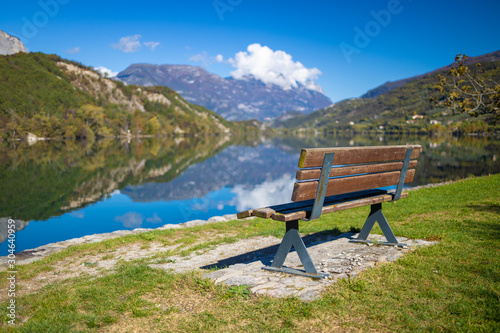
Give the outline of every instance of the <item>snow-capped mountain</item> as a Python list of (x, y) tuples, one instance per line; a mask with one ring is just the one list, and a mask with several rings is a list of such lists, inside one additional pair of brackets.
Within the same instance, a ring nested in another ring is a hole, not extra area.
[(118, 74), (117, 78), (128, 84), (147, 86), (161, 85), (170, 87), (191, 103), (198, 104), (218, 113), (228, 120), (240, 120), (255, 119), (264, 120), (277, 117), (288, 111), (297, 111), (308, 113), (325, 107), (332, 104), (331, 100), (320, 92), (307, 89), (302, 86), (286, 90), (279, 86), (272, 84), (266, 84), (251, 77), (245, 77), (244, 79), (224, 78), (208, 72), (201, 67), (185, 65), (168, 65), (134, 64)]

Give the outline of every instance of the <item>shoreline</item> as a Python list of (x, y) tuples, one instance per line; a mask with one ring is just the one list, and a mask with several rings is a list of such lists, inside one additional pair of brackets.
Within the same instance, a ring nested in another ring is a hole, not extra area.
[[(119, 230), (107, 233), (94, 234), (43, 245), (32, 249), (28, 249), (15, 253), (16, 259), (16, 265), (25, 265), (42, 259), (50, 255), (61, 251), (69, 247), (91, 243), (95, 243), (124, 236), (157, 230), (176, 229), (198, 226), (207, 224), (227, 222), (233, 220), (237, 220), (236, 214), (228, 214), (221, 216), (213, 216), (206, 220), (197, 219), (177, 224), (166, 224), (157, 228), (136, 228), (132, 230)], [(409, 188), (405, 188), (405, 191), (412, 191), (424, 188), (430, 188), (459, 182), (464, 180), (457, 180), (417, 186)], [(0, 256), (0, 271), (6, 270), (9, 259), (8, 256)], [(248, 217), (243, 220), (253, 219), (256, 217)]]
[[(157, 228), (136, 228), (132, 230), (117, 230), (112, 232), (88, 235), (80, 237), (43, 245), (32, 249), (27, 249), (15, 254), (16, 265), (25, 265), (44, 258), (52, 254), (56, 253), (73, 246), (91, 243), (96, 243), (107, 240), (129, 235), (142, 233), (156, 230), (177, 229), (185, 228), (209, 224), (226, 222), (237, 219), (236, 214), (227, 214), (222, 216), (215, 216), (205, 220), (197, 219), (178, 224), (166, 224)], [(6, 270), (9, 258), (8, 256), (0, 256), (0, 271)], [(252, 217), (250, 218), (246, 218), (245, 220), (256, 218)]]

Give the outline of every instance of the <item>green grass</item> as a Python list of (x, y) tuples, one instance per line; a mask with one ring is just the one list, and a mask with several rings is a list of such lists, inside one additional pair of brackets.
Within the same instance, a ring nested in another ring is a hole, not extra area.
[[(185, 229), (156, 231), (68, 249), (43, 260), (20, 268), (18, 274), (26, 283), (40, 274), (50, 272), (58, 261), (79, 257), (91, 267), (95, 262), (84, 259), (86, 255), (105, 253), (109, 258), (118, 247), (133, 243), (144, 244), (155, 241), (168, 245), (179, 244), (175, 250), (133, 262), (121, 262), (114, 271), (104, 276), (75, 278), (47, 285), (37, 293), (16, 298), (18, 319), (16, 329), (0, 325), (2, 331), (37, 332), (159, 331), (180, 332), (233, 331), (268, 332), (377, 331), (426, 331), (499, 332), (500, 325), (500, 174), (487, 177), (474, 178), (449, 185), (412, 191), (407, 199), (384, 205), (384, 212), (396, 235), (419, 239), (440, 240), (438, 244), (413, 251), (394, 263), (378, 266), (363, 272), (356, 279), (344, 280), (327, 288), (320, 299), (307, 304), (295, 298), (278, 299), (250, 294), (245, 286), (227, 287), (202, 278), (199, 273), (177, 274), (149, 268), (147, 263), (159, 260), (168, 261), (171, 255), (202, 251), (223, 242), (231, 242), (257, 235), (283, 236), (284, 224), (260, 220), (228, 222)], [(327, 215), (312, 223), (300, 223), (303, 233), (325, 232), (334, 234), (361, 227), (369, 209), (365, 207)], [(0, 317), (6, 322), (6, 302), (0, 305)], [(1, 272), (0, 281), (3, 285), (7, 274)], [(382, 233), (376, 227), (373, 232)]]

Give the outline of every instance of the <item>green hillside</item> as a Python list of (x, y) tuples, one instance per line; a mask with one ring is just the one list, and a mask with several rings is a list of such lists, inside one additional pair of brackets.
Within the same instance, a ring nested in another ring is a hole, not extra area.
[[(466, 114), (455, 114), (449, 110), (437, 107), (435, 103), (430, 101), (431, 97), (439, 100), (444, 98), (444, 93), (439, 92), (436, 86), (438, 74), (449, 77), (448, 72), (444, 71), (432, 74), (409, 82), (399, 87), (373, 98), (355, 98), (342, 101), (326, 108), (306, 115), (301, 115), (276, 123), (275, 126), (303, 130), (312, 128), (322, 130), (326, 132), (349, 131), (357, 132), (382, 130), (388, 132), (403, 132), (426, 133), (436, 131), (469, 132), (481, 132), (494, 130), (497, 120), (493, 114), (483, 115), (473, 118)], [(500, 82), (500, 61), (484, 62), (480, 68), (471, 65), (471, 71), (475, 74)]]
[(19, 53), (14, 55), (0, 56), (0, 139), (25, 139), (28, 133), (47, 138), (83, 138), (90, 139), (123, 135), (195, 135), (240, 133), (246, 131), (257, 132), (257, 127), (227, 121), (217, 114), (203, 107), (189, 103), (168, 87), (149, 87), (127, 86), (122, 83), (102, 77), (91, 68), (61, 58), (55, 55), (48, 55), (41, 53)]

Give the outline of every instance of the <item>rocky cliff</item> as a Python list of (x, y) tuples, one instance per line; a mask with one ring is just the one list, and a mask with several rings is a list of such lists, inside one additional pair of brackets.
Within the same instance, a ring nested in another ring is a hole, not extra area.
[(0, 31), (0, 55), (7, 55), (14, 54), (20, 52), (27, 52), (27, 50), (21, 41), (16, 37), (10, 35), (1, 30)]

